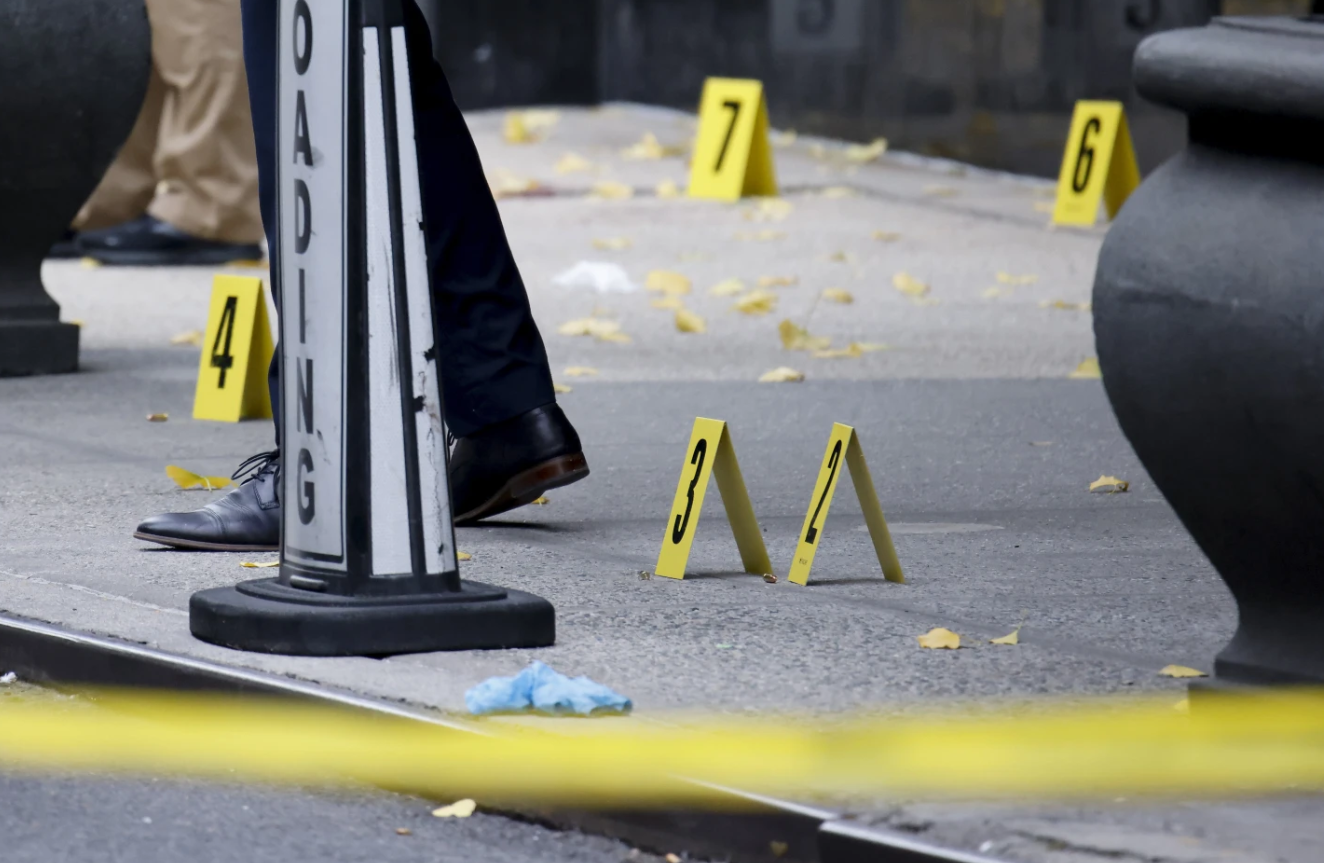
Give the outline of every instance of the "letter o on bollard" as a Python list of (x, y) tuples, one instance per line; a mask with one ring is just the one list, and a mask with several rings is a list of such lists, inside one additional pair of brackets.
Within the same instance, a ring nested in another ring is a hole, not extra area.
[[(294, 11), (294, 21), (295, 25), (292, 32), (294, 44), (294, 60), (296, 72), (300, 75), (304, 75), (308, 70), (312, 58), (313, 40), (313, 30), (311, 13), (306, 0), (297, 0)], [(300, 45), (300, 35), (304, 44)]]

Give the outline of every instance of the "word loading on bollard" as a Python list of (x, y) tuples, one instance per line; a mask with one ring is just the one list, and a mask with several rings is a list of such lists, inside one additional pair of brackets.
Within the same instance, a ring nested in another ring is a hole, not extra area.
[(821, 543), (823, 528), (845, 464), (856, 492), (877, 557), (885, 577), (889, 582), (906, 583), (856, 429), (839, 423), (834, 425), (815, 486), (788, 578), (791, 583), (807, 586), (816, 551)]
[(1109, 219), (1115, 218), (1124, 203), (1142, 181), (1123, 105), (1118, 101), (1081, 101), (1076, 104), (1060, 174), (1053, 217), (1054, 224), (1084, 226), (1096, 225), (1101, 201), (1105, 207)]
[(761, 575), (772, 573), (772, 566), (737, 459), (727, 422), (712, 419), (696, 418), (667, 528), (654, 574), (670, 578), (683, 579), (702, 509), (710, 477), (714, 475), (746, 572)]
[(234, 422), (246, 419), (269, 419), (273, 416), (266, 374), (274, 352), (274, 347), (261, 278), (220, 275), (215, 277), (196, 386), (193, 419)]
[(693, 155), (689, 188), (690, 197), (729, 201), (735, 201), (744, 196), (774, 196), (779, 194), (769, 134), (769, 122), (763, 86), (760, 81), (709, 77), (705, 84), (699, 112), (699, 131)]
[(534, 594), (460, 580), (454, 534), (438, 362), (441, 353), (429, 277), (413, 94), (401, 0), (279, 0), (277, 211), (272, 275), (281, 303), (281, 554), (279, 576), (197, 592), (190, 599), (190, 630), (196, 638), (228, 647), (259, 652), (323, 656), (379, 656), (412, 652), (549, 646), (556, 640), (553, 605)]

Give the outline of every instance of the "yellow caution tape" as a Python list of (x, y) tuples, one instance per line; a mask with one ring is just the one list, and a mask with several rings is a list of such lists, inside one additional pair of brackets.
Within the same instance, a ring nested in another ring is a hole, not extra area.
[(672, 727), (641, 719), (509, 723), (485, 721), (481, 735), (421, 722), (269, 700), (116, 693), (98, 694), (94, 706), (17, 704), (0, 709), (0, 765), (23, 769), (117, 770), (300, 783), (365, 782), (444, 797), (576, 805), (732, 805), (709, 785), (809, 799), (818, 796), (1011, 796), (1176, 795), (1197, 797), (1324, 790), (1324, 693), (1296, 691), (1251, 696), (1207, 696), (1187, 714), (1173, 709), (1171, 697), (1159, 701), (1101, 701), (1067, 707), (1000, 709), (975, 716), (946, 714), (750, 720), (710, 719)]

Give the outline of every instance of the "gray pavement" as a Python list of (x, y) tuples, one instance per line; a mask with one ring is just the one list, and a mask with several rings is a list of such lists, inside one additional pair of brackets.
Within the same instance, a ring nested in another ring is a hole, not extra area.
[(613, 840), (570, 831), (561, 831), (480, 812), (466, 819), (440, 819), (430, 815), (437, 803), (370, 790), (306, 790), (194, 782), (148, 777), (0, 775), (0, 842), (6, 863), (177, 863), (188, 860), (197, 863), (338, 863), (439, 861), (509, 863), (623, 863), (661, 860)]
[[(598, 112), (565, 112), (548, 141), (521, 147), (501, 143), (499, 113), (471, 118), (488, 169), (538, 179), (550, 195), (503, 199), (503, 213), (559, 378), (574, 389), (561, 400), (584, 437), (593, 477), (484, 527), (460, 530), (464, 577), (532, 590), (558, 608), (558, 645), (547, 650), (417, 655), (384, 660), (265, 657), (214, 648), (189, 637), (185, 608), (191, 592), (252, 576), (236, 555), (155, 551), (129, 537), (138, 519), (158, 511), (199, 507), (210, 495), (176, 490), (162, 471), (167, 462), (219, 475), (271, 441), (263, 422), (230, 426), (189, 420), (197, 350), (167, 345), (171, 334), (203, 327), (210, 272), (94, 269), (49, 263), (47, 277), (70, 319), (85, 320), (84, 371), (76, 376), (0, 382), (0, 609), (196, 656), (450, 711), (461, 711), (463, 691), (491, 674), (512, 674), (535, 656), (570, 674), (587, 674), (635, 699), (640, 715), (664, 719), (669, 709), (813, 711), (885, 706), (908, 710), (950, 699), (1160, 691), (1181, 698), (1185, 687), (1156, 673), (1170, 662), (1206, 669), (1235, 626), (1235, 609), (1225, 589), (1145, 474), (1117, 428), (1099, 382), (1066, 377), (1093, 349), (1088, 311), (1040, 307), (1047, 300), (1086, 304), (1101, 231), (1049, 231), (1042, 183), (900, 157), (857, 167), (839, 158), (839, 146), (801, 140), (776, 152), (791, 211), (782, 222), (750, 222), (750, 208), (654, 198), (657, 181), (684, 179), (683, 161), (625, 162), (616, 153), (651, 129), (667, 144), (687, 138), (689, 117), (620, 105)], [(709, 496), (685, 582), (639, 576), (654, 565), (694, 416), (727, 419), (777, 573), (784, 576), (832, 422), (858, 427), (910, 585), (883, 581), (848, 484), (840, 486), (808, 589), (743, 574), (716, 494)], [(651, 269), (676, 269), (696, 281), (689, 305), (708, 319), (707, 334), (680, 334), (644, 292), (603, 296), (551, 286), (552, 277), (582, 259), (618, 261), (639, 284)], [(1004, 826), (1020, 817), (1098, 826), (1090, 841), (1122, 859), (1197, 859), (1127, 851), (1127, 825), (1183, 836), (1180, 821), (1072, 809), (1048, 815), (1011, 809), (989, 819)], [(771, 316), (747, 318), (705, 292), (712, 282), (796, 275)], [(836, 342), (886, 342), (894, 349), (835, 361), (782, 350), (775, 330), (787, 317)], [(559, 322), (596, 313), (618, 319), (634, 342), (615, 345), (555, 334)], [(1285, 836), (1316, 819), (1319, 803), (1307, 801), (1266, 814), (1248, 835)], [(964, 847), (976, 847), (969, 808), (929, 817), (932, 834)], [(955, 629), (973, 646), (956, 652), (921, 650), (914, 638), (935, 625)], [(1047, 841), (1005, 847), (1009, 859), (1068, 861), (1069, 845)], [(917, 305), (892, 288), (892, 275), (903, 270), (931, 283), (934, 305)], [(588, 200), (583, 192), (599, 178), (625, 182), (642, 192), (626, 201)], [(553, 166), (568, 151), (601, 165), (601, 176), (559, 175)], [(784, 364), (807, 373), (801, 384), (756, 384), (759, 374)], [(1103, 473), (1131, 481), (1126, 495), (1089, 494), (1088, 484)], [(857, 297), (848, 307), (817, 300), (826, 287), (845, 287)], [(1024, 623), (1020, 647), (992, 647), (985, 642)], [(592, 239), (631, 238), (627, 251), (595, 251)], [(786, 233), (765, 243), (733, 239), (751, 229)], [(1269, 859), (1312, 861), (1290, 842)], [(1034, 284), (1001, 285), (996, 273), (1038, 276)], [(594, 367), (597, 377), (568, 378), (570, 365)], [(873, 240), (875, 229), (901, 232), (895, 243)], [(852, 197), (826, 197), (823, 189), (850, 186)], [(146, 423), (154, 412), (169, 412), (168, 423)], [(861, 817), (892, 817), (877, 806)]]

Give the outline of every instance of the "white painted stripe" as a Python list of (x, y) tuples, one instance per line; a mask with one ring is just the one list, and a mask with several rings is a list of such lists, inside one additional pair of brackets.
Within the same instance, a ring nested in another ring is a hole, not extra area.
[(418, 467), (427, 571), (432, 574), (455, 571), (457, 567), (447, 475), (447, 450), (437, 362), (424, 356), (437, 342), (434, 326), (422, 205), (406, 40), (403, 26), (392, 30), (396, 117), (398, 139), (404, 252), (413, 371), (413, 396), (421, 399), (425, 408), (416, 415), (419, 463)]
[(412, 571), (399, 367), (397, 361), (397, 329), (388, 183), (383, 86), (377, 28), (369, 27), (363, 29), (366, 234), (368, 336), (370, 460), (371, 474), (372, 570), (374, 574), (397, 574)]

